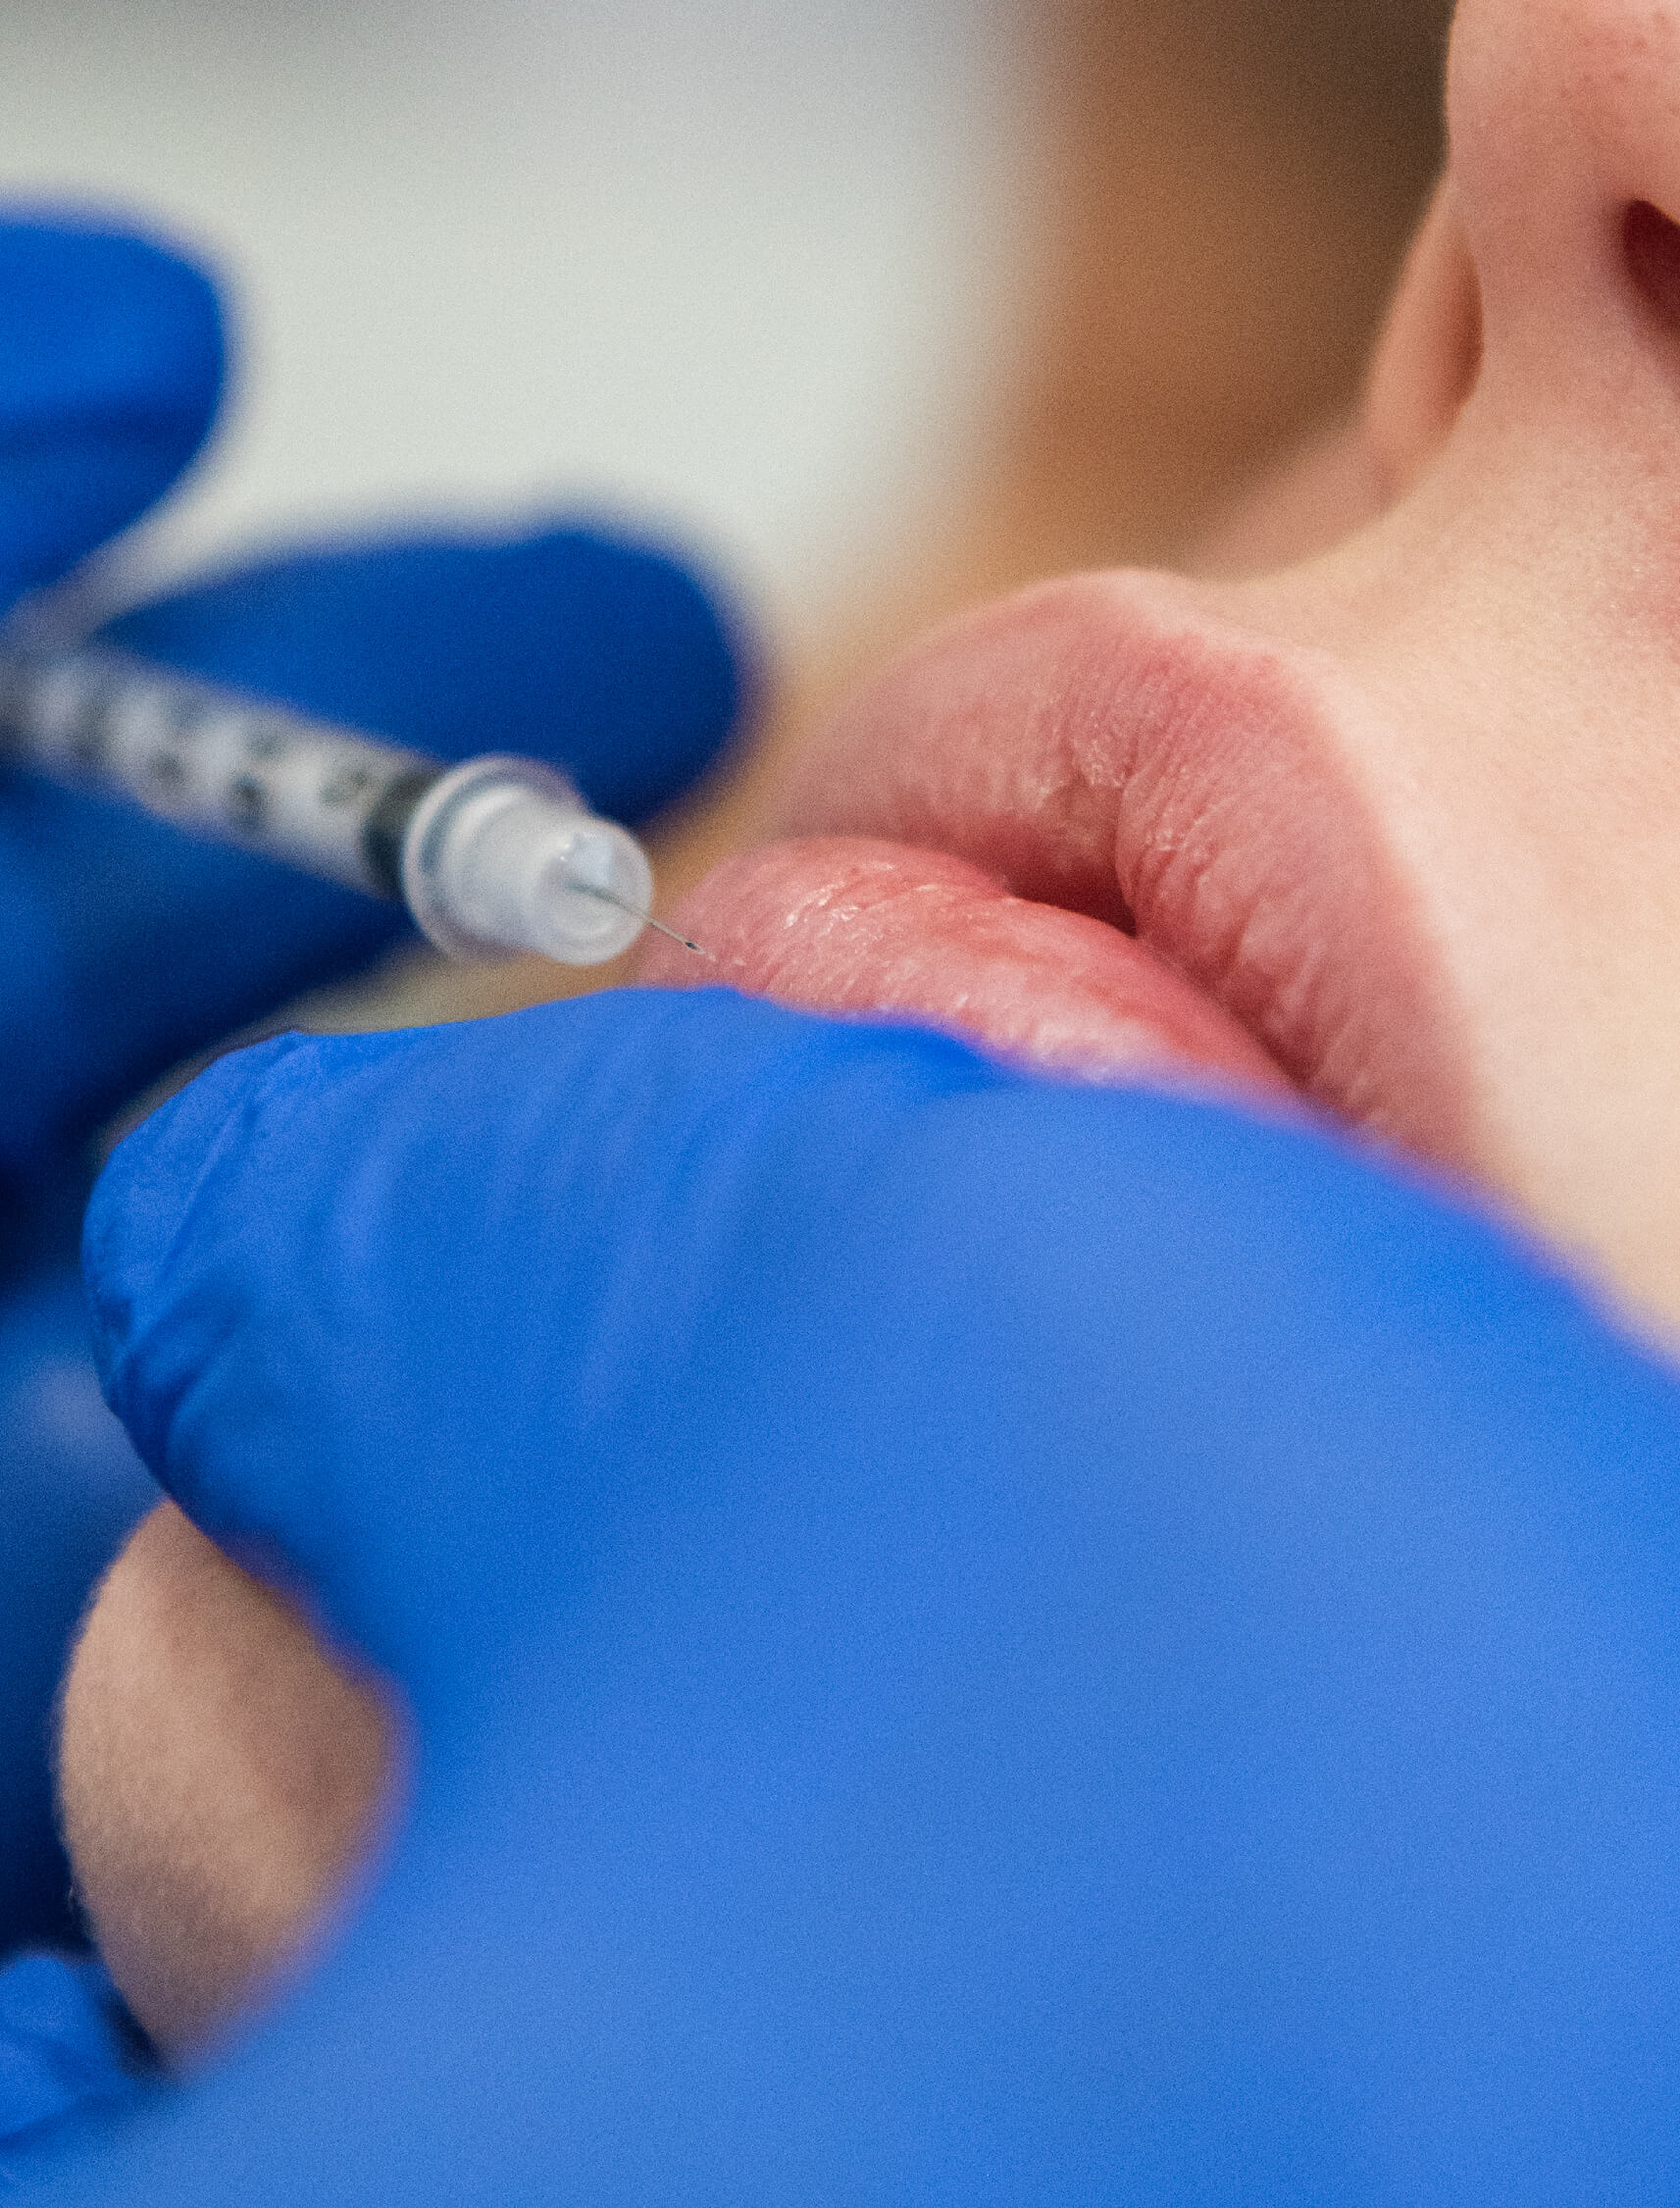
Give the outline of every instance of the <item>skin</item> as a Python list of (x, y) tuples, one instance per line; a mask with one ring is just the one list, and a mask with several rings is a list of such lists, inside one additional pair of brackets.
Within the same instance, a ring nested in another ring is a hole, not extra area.
[[(1180, 487), (1211, 523), (1182, 578), (1108, 574), (1045, 587), (957, 620), (874, 681), (808, 745), (771, 744), (770, 766), (696, 848), (747, 845), (679, 909), (750, 987), (833, 1008), (904, 1004), (1008, 1051), (1108, 1077), (1172, 1058), (1308, 1103), (1445, 1167), (1541, 1229), (1649, 1330), (1680, 1330), (1680, 1155), (1677, 1151), (1680, 783), (1671, 766), (1680, 641), (1680, 7), (1667, 0), (1462, 0), (1450, 77), (1451, 159), (1400, 279), (1357, 406), (1218, 515), (1218, 472)], [(168, 2047), (198, 2047), (295, 1962), (377, 1823), (395, 1738), (369, 1684), (343, 1680), (276, 1599), (242, 1580), (166, 1506), (118, 1565), (93, 1612), (66, 1692), (62, 1763), (67, 1828), (89, 1914), (138, 2015)], [(1055, 492), (1103, 416), (1103, 276), (1069, 284), (1030, 449), (1038, 463), (1011, 477), (1028, 567), (1100, 551), (1090, 502)], [(851, 964), (832, 952), (837, 896), (869, 914)], [(1012, 579), (984, 527), (967, 582)], [(1128, 545), (1148, 555), (1165, 528), (1137, 507)], [(346, 1764), (323, 1754), (334, 1727), (351, 1743)], [(1281, 756), (1289, 773), (1269, 799), (1264, 767)], [(711, 979), (658, 963), (649, 979)], [(950, 944), (975, 953), (954, 984)], [(1113, 147), (1089, 172), (1112, 180)]]
[(398, 1763), (399, 1724), (373, 1681), (330, 1661), (298, 1614), (229, 1561), (170, 1505), (141, 1523), (88, 1617), (62, 1699), (61, 1821), (82, 1893), (98, 1926), (101, 1950), (136, 2013), (174, 2054), (201, 2052), (232, 2025), (241, 2009), (298, 1964), (322, 1926), (325, 1898), (338, 1892), (374, 1843)]

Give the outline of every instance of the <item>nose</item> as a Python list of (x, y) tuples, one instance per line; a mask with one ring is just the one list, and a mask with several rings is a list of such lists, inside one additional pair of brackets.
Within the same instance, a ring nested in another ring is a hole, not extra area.
[[(1613, 426), (1619, 451), (1650, 484), (1652, 470), (1667, 473), (1680, 373), (1680, 11), (1667, 0), (1464, 0), (1455, 23), (1449, 74), (1450, 171), (1414, 246), (1377, 353), (1362, 422), (1371, 502), (1404, 491), (1447, 440), (1470, 392), (1486, 379), (1492, 388), (1484, 413), (1529, 438), (1569, 441), (1569, 420), (1601, 432)], [(1336, 524), (1361, 519), (1356, 510), (1330, 517)]]
[(1412, 255), (1372, 373), (1360, 436), (1365, 502), (1330, 516), (1344, 539), (1329, 551), (1218, 593), (1219, 609), (1336, 664), (1361, 701), (1342, 718), (1342, 744), (1410, 889), (1428, 958), (1456, 1006), (1475, 1141), (1460, 1158), (1676, 1320), (1680, 1310), (1680, 0), (1460, 0), (1449, 66), (1448, 176)]
[(1659, 427), (1671, 443), (1680, 367), (1680, 12), (1666, 0), (1466, 0), (1455, 26), (1448, 79), (1452, 200), (1478, 282), (1485, 349), (1483, 366), (1506, 407), (1574, 409), (1610, 400), (1636, 412), (1622, 419), (1622, 431)]

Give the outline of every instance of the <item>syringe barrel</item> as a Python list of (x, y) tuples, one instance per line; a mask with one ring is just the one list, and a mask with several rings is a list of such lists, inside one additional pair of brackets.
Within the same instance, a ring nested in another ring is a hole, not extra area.
[(58, 779), (118, 793), (182, 829), (238, 845), (381, 898), (400, 898), (400, 832), (424, 791), (446, 770), (442, 761), (108, 649), (89, 647), (47, 654), (0, 653), (0, 754)]
[(541, 763), (511, 756), (484, 756), (459, 766), (95, 645), (51, 654), (0, 650), (0, 754), (54, 778), (122, 794), (181, 829), (237, 845), (381, 898), (401, 899), (431, 941), (455, 956), (485, 959), (530, 950), (580, 966), (612, 958), (638, 937), (653, 898), (646, 856), (629, 832), (593, 814), (566, 779)]

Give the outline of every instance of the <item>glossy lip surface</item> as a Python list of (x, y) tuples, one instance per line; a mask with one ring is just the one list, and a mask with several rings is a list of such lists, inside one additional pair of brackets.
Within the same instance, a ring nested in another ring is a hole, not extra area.
[(680, 925), (719, 954), (715, 966), (662, 945), (643, 965), (643, 979), (679, 985), (722, 980), (813, 1009), (910, 1013), (1038, 1063), (1097, 1076), (1170, 1062), (1259, 1080), (1280, 1075), (1353, 1123), (1441, 1157), (1460, 1152), (1466, 1092), (1451, 1010), (1441, 1001), (1415, 906), (1355, 777), (1342, 733), (1364, 708), (1328, 658), (1237, 622), (1207, 594), (1162, 576), (1119, 573), (1044, 585), (939, 631), (862, 693), (789, 783), (776, 825), (803, 841), (725, 862), (680, 909)]
[(1103, 1081), (1150, 1067), (1165, 1072), (1200, 1071), (1276, 1090), (1286, 1086), (1276, 1067), (1237, 1024), (1146, 949), (1097, 920), (1013, 896), (965, 859), (877, 840), (824, 838), (785, 843), (721, 863), (683, 906), (683, 918), (713, 956), (706, 970), (675, 945), (656, 944), (643, 961), (642, 979), (678, 985), (719, 980), (782, 1001), (841, 1014), (902, 1016), (983, 1043), (1007, 1057), (1085, 1079)]

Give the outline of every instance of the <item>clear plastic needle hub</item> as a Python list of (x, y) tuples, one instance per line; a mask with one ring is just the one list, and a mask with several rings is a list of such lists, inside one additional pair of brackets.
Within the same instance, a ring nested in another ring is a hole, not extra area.
[(455, 955), (478, 958), (501, 950), (532, 950), (575, 966), (604, 962), (626, 950), (646, 925), (653, 893), (651, 870), (639, 844), (623, 828), (588, 813), (564, 778), (536, 763), (509, 756), (475, 759), (441, 777), (424, 796), (402, 841), (402, 886), (411, 913), (432, 940)]

